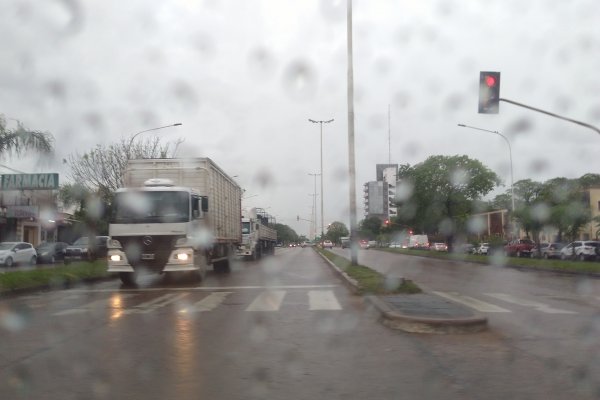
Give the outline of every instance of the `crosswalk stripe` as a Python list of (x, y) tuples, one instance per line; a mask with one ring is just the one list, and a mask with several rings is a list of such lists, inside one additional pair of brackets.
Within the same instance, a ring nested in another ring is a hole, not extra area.
[(167, 294), (146, 302), (137, 305), (132, 308), (123, 311), (123, 314), (145, 313), (149, 313), (159, 308), (167, 305), (177, 301), (188, 295), (188, 293), (181, 293), (177, 294)]
[(308, 292), (309, 302), (309, 310), (341, 310), (342, 308), (339, 303), (333, 291), (312, 290)]
[(455, 301), (462, 304), (481, 312), (498, 313), (510, 313), (511, 311), (495, 305), (490, 303), (484, 302), (475, 298), (463, 295), (456, 292), (442, 292), (434, 291), (433, 293), (450, 300)]
[(555, 308), (552, 307), (546, 304), (528, 300), (516, 298), (508, 294), (500, 293), (484, 293), (485, 295), (499, 299), (506, 302), (523, 306), (528, 307), (532, 307), (541, 312), (552, 314), (577, 314), (577, 312)]
[(203, 299), (199, 301), (188, 307), (183, 308), (179, 311), (180, 313), (197, 312), (206, 312), (211, 311), (217, 307), (222, 304), (226, 297), (233, 292), (214, 292), (209, 295)]
[(274, 290), (270, 291), (265, 291), (255, 298), (253, 302), (249, 305), (246, 311), (277, 311), (280, 307), (283, 300), (286, 294), (286, 291), (280, 290)]
[[(91, 309), (100, 308), (106, 308), (106, 306), (110, 304), (112, 298), (101, 299), (95, 300), (89, 303), (69, 309), (57, 312), (52, 315), (56, 316), (67, 315), (84, 313), (88, 313)], [(119, 296), (121, 299), (130, 298), (136, 296), (135, 294), (123, 294)]]

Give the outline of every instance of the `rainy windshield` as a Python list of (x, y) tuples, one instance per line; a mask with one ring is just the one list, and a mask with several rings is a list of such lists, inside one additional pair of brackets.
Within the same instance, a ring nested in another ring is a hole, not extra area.
[(188, 192), (172, 191), (151, 191), (147, 192), (137, 191), (132, 191), (128, 192), (122, 192), (115, 195), (113, 222), (118, 224), (135, 223), (187, 222), (190, 218), (190, 195)]
[[(0, 400), (143, 399), (426, 400), (599, 400), (600, 395), (600, 0), (0, 0), (0, 243), (0, 251), (0, 265)], [(42, 242), (76, 243), (62, 251), (33, 251)]]

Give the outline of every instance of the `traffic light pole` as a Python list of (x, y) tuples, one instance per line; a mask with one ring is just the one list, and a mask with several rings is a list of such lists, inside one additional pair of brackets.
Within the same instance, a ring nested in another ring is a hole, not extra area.
[(600, 134), (600, 129), (590, 124), (585, 123), (580, 121), (569, 118), (547, 111), (537, 108), (523, 104), (518, 102), (503, 98), (501, 98), (498, 100), (521, 107), (529, 109), (538, 112), (560, 119), (594, 130), (596, 133)]

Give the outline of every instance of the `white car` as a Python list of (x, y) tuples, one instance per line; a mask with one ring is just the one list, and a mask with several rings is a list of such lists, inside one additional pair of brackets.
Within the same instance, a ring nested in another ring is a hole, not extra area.
[(479, 247), (476, 250), (476, 254), (483, 255), (487, 255), (489, 250), (489, 243), (481, 243)]
[(326, 248), (331, 248), (329, 249), (333, 248), (333, 244), (330, 240), (326, 240), (323, 242), (323, 246), (324, 250)]
[(600, 242), (596, 241), (576, 241), (570, 243), (566, 246), (561, 249), (560, 254), (560, 258), (564, 260), (574, 258), (582, 261), (587, 260), (593, 260), (597, 258), (600, 253)]
[(24, 242), (2, 242), (0, 245), (0, 263), (7, 267), (11, 267), (16, 264), (36, 264), (37, 258), (37, 254), (35, 249), (32, 244)]

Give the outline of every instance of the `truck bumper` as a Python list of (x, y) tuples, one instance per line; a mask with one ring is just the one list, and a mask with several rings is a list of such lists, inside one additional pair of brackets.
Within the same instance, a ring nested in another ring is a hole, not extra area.
[[(176, 249), (171, 254), (167, 262), (160, 272), (194, 271), (203, 269), (202, 267), (194, 264), (194, 255), (193, 250), (189, 249), (189, 251), (184, 251), (184, 253), (188, 255), (186, 259), (180, 259), (176, 256), (182, 253), (181, 249)], [(125, 253), (119, 249), (110, 249), (108, 252), (108, 272), (134, 272), (134, 268), (130, 265)]]

